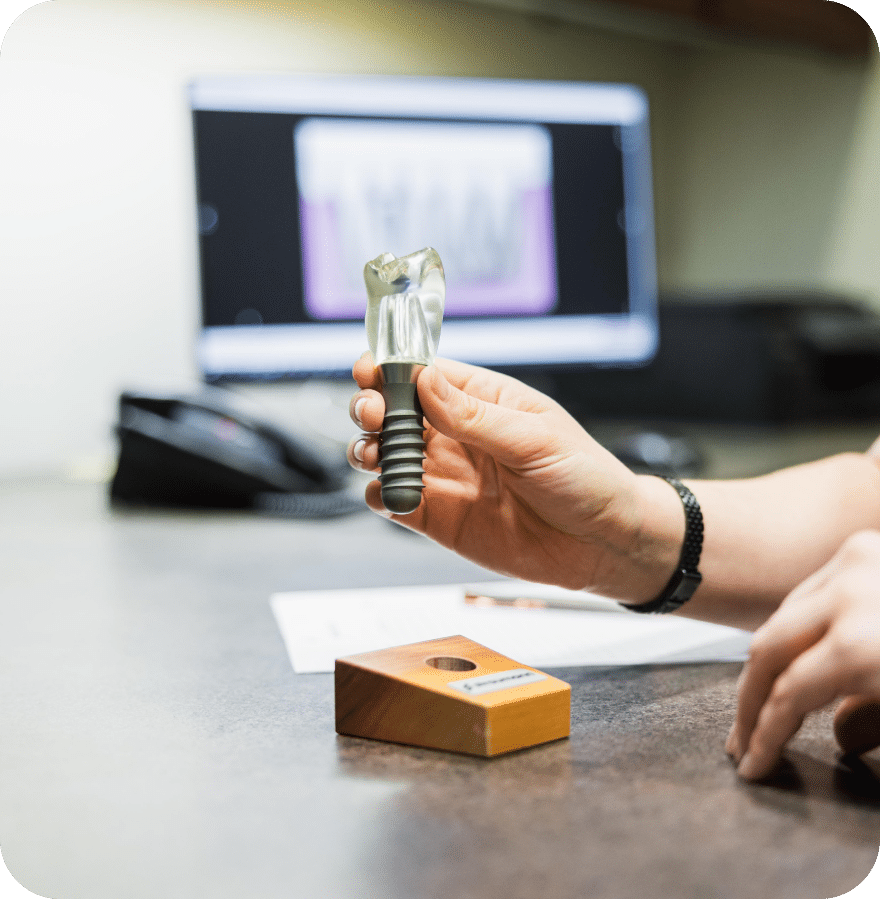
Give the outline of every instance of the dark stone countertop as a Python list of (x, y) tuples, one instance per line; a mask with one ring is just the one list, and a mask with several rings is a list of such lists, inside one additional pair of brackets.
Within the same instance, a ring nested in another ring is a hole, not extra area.
[(0, 531), (5, 557), (0, 629), (0, 841), (7, 866), (30, 891), (56, 899), (145, 899), (318, 896), (398, 899), (627, 899), (641, 895), (674, 899), (830, 899), (855, 888), (872, 869), (880, 846), (880, 764), (875, 753), (848, 766), (838, 761), (827, 712), (812, 716), (792, 744), (778, 773), (760, 786), (739, 782), (722, 748), (734, 714), (735, 663), (551, 671), (573, 685), (571, 738), (489, 760), (337, 736), (334, 732), (332, 676), (293, 674), (268, 604), (269, 594), (283, 589), (477, 580), (486, 573), (368, 514), (319, 524), (227, 514), (110, 512), (99, 488), (36, 482), (3, 485)]

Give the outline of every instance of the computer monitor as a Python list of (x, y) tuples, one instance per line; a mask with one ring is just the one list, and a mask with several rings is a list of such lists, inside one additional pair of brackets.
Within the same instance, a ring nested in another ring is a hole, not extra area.
[(196, 354), (207, 381), (245, 381), (345, 375), (365, 348), (363, 264), (386, 251), (399, 256), (433, 245), (444, 261), (447, 283), (446, 311), (439, 349), (440, 355), (498, 368), (637, 365), (651, 359), (657, 345), (656, 286), (648, 108), (644, 92), (630, 85), (427, 77), (287, 75), (200, 78), (191, 84), (201, 256), (202, 322)]

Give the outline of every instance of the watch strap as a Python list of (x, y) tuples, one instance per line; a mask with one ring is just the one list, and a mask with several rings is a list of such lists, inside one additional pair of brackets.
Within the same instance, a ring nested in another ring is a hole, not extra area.
[(691, 490), (678, 480), (671, 477), (661, 477), (676, 490), (682, 500), (686, 522), (684, 541), (678, 565), (666, 586), (659, 596), (650, 602), (638, 605), (625, 605), (628, 610), (642, 614), (665, 614), (675, 611), (691, 598), (702, 581), (702, 576), (698, 569), (702, 549), (704, 528), (702, 513), (698, 502)]

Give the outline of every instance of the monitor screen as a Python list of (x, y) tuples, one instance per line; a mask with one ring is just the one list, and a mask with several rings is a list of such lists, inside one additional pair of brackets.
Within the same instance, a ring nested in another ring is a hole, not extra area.
[(191, 84), (201, 256), (202, 319), (197, 358), (208, 381), (294, 378), (346, 374), (365, 347), (363, 265), (386, 251), (401, 257), (430, 245), (440, 252), (448, 289), (439, 354), (492, 367), (641, 364), (656, 350), (656, 283), (647, 100), (641, 90), (628, 85), (416, 77), (291, 75), (206, 77)]

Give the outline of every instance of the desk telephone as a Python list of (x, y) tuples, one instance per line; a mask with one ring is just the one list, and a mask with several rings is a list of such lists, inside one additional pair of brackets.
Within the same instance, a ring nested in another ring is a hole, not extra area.
[(364, 502), (347, 491), (347, 465), (341, 453), (323, 452), (278, 427), (243, 413), (223, 390), (212, 388), (195, 394), (162, 395), (124, 391), (119, 400), (119, 461), (109, 489), (114, 504), (221, 509), (255, 509), (302, 518), (331, 517), (365, 509)]

